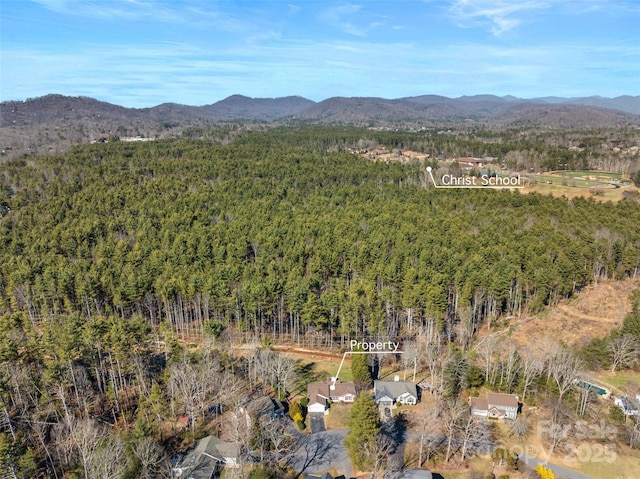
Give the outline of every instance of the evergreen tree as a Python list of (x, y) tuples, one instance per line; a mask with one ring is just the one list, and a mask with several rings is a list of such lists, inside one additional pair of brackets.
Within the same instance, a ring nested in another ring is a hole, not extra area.
[(348, 424), (350, 428), (344, 442), (348, 454), (355, 468), (361, 471), (371, 470), (377, 453), (377, 443), (381, 428), (378, 408), (370, 394), (362, 393), (356, 399), (351, 409)]
[(369, 355), (360, 352), (356, 352), (351, 355), (351, 366), (354, 383), (359, 391), (367, 389), (372, 385), (372, 379), (371, 370), (369, 366)]

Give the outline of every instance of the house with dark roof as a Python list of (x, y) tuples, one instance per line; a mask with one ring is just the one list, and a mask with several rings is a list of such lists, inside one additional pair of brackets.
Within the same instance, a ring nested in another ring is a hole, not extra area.
[(471, 412), (475, 415), (483, 417), (503, 419), (515, 419), (519, 410), (520, 406), (517, 395), (489, 392), (487, 392), (485, 398), (475, 397), (470, 398)]
[(355, 386), (353, 382), (344, 382), (328, 380), (323, 382), (317, 382), (309, 383), (307, 387), (307, 394), (309, 398), (307, 409), (309, 413), (317, 413), (321, 412), (328, 415), (329, 401), (334, 402), (351, 403), (355, 400), (356, 394)]
[(285, 409), (281, 401), (267, 396), (263, 396), (261, 397), (247, 402), (240, 407), (240, 411), (244, 416), (248, 427), (250, 427), (252, 419), (256, 418), (263, 422), (267, 421), (271, 421), (281, 417), (284, 415)]
[(335, 477), (330, 474), (330, 473), (327, 472), (321, 475), (306, 474), (303, 479), (345, 479), (345, 475), (342, 475)]
[(197, 442), (195, 446), (173, 470), (176, 477), (187, 479), (210, 479), (225, 466), (230, 467), (239, 467), (239, 463), (241, 451), (240, 445), (236, 443), (224, 441), (212, 436), (207, 436)]
[(397, 404), (408, 405), (415, 405), (418, 401), (417, 385), (410, 381), (400, 381), (399, 376), (395, 376), (394, 381), (388, 381), (378, 380), (374, 381), (374, 390), (375, 402), (381, 406), (392, 406)]
[(626, 396), (614, 397), (614, 404), (620, 408), (626, 416), (638, 416), (639, 414), (640, 407), (637, 401), (630, 397)]
[(398, 479), (433, 479), (433, 476), (432, 472), (426, 470), (410, 469), (404, 469)]

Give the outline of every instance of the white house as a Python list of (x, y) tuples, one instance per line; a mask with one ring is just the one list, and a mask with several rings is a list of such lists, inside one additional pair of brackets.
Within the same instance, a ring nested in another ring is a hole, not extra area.
[(630, 416), (639, 416), (639, 406), (637, 401), (632, 398), (625, 396), (620, 397), (614, 397), (614, 404), (622, 409), (625, 415)]
[(378, 380), (374, 381), (374, 388), (375, 400), (378, 405), (385, 406), (393, 406), (394, 404), (411, 405), (417, 405), (418, 397), (416, 384), (410, 381), (400, 381), (398, 376), (395, 376), (394, 381), (388, 381)]
[(488, 391), (485, 398), (475, 397), (470, 398), (471, 410), (472, 414), (484, 417), (504, 419), (515, 419), (519, 410), (518, 396), (511, 394), (496, 393)]
[(307, 407), (308, 413), (321, 412), (328, 415), (329, 401), (334, 402), (352, 403), (355, 399), (356, 393), (354, 382), (345, 382), (326, 380), (328, 381), (309, 383), (307, 388), (309, 400)]

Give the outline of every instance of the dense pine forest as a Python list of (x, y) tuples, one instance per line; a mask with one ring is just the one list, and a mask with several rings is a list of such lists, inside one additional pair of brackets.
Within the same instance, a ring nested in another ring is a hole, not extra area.
[(636, 203), (602, 204), (584, 199), (566, 200), (508, 191), (437, 191), (427, 188), (423, 165), (371, 163), (355, 155), (338, 151), (346, 144), (358, 142), (361, 130), (295, 129), (246, 134), (227, 146), (196, 140), (157, 141), (150, 144), (112, 144), (80, 146), (61, 156), (9, 162), (2, 170), (3, 212), (1, 227), (0, 306), (5, 313), (24, 312), (33, 323), (71, 312), (86, 318), (114, 315), (145, 318), (152, 327), (165, 321), (180, 335), (201, 335), (207, 326), (301, 341), (308, 333), (326, 332), (331, 340), (357, 335), (366, 337), (412, 335), (426, 317), (434, 317), (451, 340), (473, 333), (480, 322), (542, 308), (601, 278), (634, 275), (640, 263), (640, 208)]
[(212, 140), (177, 139), (138, 143), (113, 142), (78, 146), (59, 156), (15, 159), (0, 165), (0, 412), (0, 456), (12, 457), (25, 478), (45, 469), (49, 478), (75, 468), (87, 477), (117, 477), (96, 473), (95, 445), (83, 450), (90, 424), (94, 440), (103, 425), (87, 421), (92, 417), (129, 431), (125, 441), (104, 445), (105, 458), (127, 443), (130, 477), (143, 477), (146, 465), (141, 449), (144, 437), (163, 437), (158, 429), (163, 413), (185, 409), (195, 418), (206, 409), (206, 401), (194, 391), (167, 395), (165, 390), (180, 391), (179, 377), (188, 368), (203, 384), (208, 371), (216, 371), (215, 384), (205, 385), (222, 403), (240, 379), (253, 383), (260, 374), (249, 364), (243, 376), (229, 367), (236, 364), (230, 356), (203, 352), (197, 362), (181, 359), (179, 339), (226, 338), (230, 341), (285, 341), (307, 346), (341, 346), (350, 338), (411, 339), (427, 326), (437, 328), (443, 339), (467, 349), (479, 328), (511, 317), (536, 312), (603, 278), (621, 278), (637, 274), (640, 263), (640, 204), (634, 202), (604, 203), (581, 198), (571, 200), (505, 190), (437, 190), (428, 186), (423, 163), (373, 163), (347, 150), (369, 140), (390, 147), (420, 146), (421, 134), (375, 132), (353, 128), (296, 127), (236, 134), (228, 145)]

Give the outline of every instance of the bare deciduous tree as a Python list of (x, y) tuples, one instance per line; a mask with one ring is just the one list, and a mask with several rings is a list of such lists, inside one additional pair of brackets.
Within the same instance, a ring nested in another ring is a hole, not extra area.
[(92, 477), (90, 473), (91, 454), (97, 443), (101, 435), (100, 431), (93, 420), (86, 419), (82, 420), (77, 420), (74, 418), (70, 427), (71, 436), (75, 444), (81, 460), (85, 473), (85, 478), (88, 479)]
[(407, 371), (411, 366), (413, 369), (413, 380), (415, 383), (415, 378), (416, 376), (420, 350), (419, 344), (415, 342), (407, 342), (403, 344), (402, 365), (403, 365), (404, 375), (403, 379), (406, 380)]
[(459, 440), (460, 432), (460, 423), (466, 419), (466, 414), (469, 414), (469, 409), (466, 403), (457, 397), (455, 399), (447, 403), (444, 408), (442, 418), (444, 432), (447, 438), (447, 445), (445, 457), (445, 462), (449, 462), (453, 455), (452, 450), (455, 441)]
[(640, 344), (631, 334), (624, 334), (609, 341), (607, 349), (611, 356), (612, 363), (611, 372), (615, 372), (616, 368), (623, 368), (627, 367), (640, 359)]
[(470, 444), (479, 440), (483, 437), (486, 430), (485, 424), (476, 416), (472, 414), (467, 408), (465, 415), (463, 415), (460, 426), (461, 434), (461, 462), (465, 460), (468, 450)]
[(88, 464), (90, 473), (89, 477), (93, 479), (119, 479), (124, 477), (129, 467), (125, 450), (125, 444), (119, 437), (109, 436), (99, 442), (89, 455), (89, 462)]
[(525, 399), (530, 386), (532, 385), (536, 378), (544, 369), (544, 361), (538, 356), (529, 348), (525, 348), (521, 353), (522, 373), (522, 382), (523, 388), (522, 401)]
[(485, 376), (485, 383), (489, 384), (491, 375), (495, 352), (498, 346), (498, 336), (494, 334), (483, 337), (474, 347), (475, 351), (478, 353), (484, 364)]
[(510, 394), (515, 384), (516, 377), (521, 368), (520, 356), (515, 346), (513, 344), (501, 358), (500, 363), (500, 383)]
[(191, 425), (192, 435), (195, 431), (195, 425), (200, 415), (204, 418), (208, 402), (213, 395), (216, 389), (222, 385), (221, 379), (222, 375), (219, 360), (206, 353), (197, 363), (190, 362), (187, 357), (171, 366), (168, 384), (170, 400), (174, 411), (176, 399), (182, 405)]
[(634, 448), (640, 448), (640, 419), (636, 416), (633, 420), (633, 424), (629, 432), (629, 447)]
[(419, 421), (419, 435), (418, 467), (421, 468), (426, 461), (427, 463), (430, 459), (437, 451), (442, 442), (442, 437), (440, 434), (440, 425), (439, 412), (437, 408), (429, 408), (425, 413), (420, 416)]
[(135, 442), (131, 447), (132, 454), (140, 464), (140, 477), (147, 479), (151, 479), (157, 477), (158, 473), (162, 471), (162, 466), (165, 460), (165, 454), (163, 448), (154, 438), (148, 437), (143, 437)]
[(548, 356), (547, 369), (550, 376), (556, 384), (558, 391), (558, 402), (554, 412), (554, 420), (556, 417), (557, 409), (558, 409), (566, 392), (570, 389), (578, 378), (579, 374), (582, 369), (582, 363), (580, 359), (573, 355), (571, 351), (558, 345)]
[(509, 424), (509, 435), (515, 437), (518, 441), (522, 441), (530, 435), (532, 431), (532, 426), (529, 420), (524, 417), (521, 413), (516, 419)]

